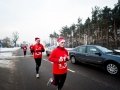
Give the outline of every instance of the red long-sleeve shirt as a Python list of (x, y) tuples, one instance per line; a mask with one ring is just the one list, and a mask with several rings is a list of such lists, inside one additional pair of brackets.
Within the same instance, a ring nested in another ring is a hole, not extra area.
[[(57, 48), (53, 50), (49, 57), (49, 61), (53, 62), (53, 74), (62, 74), (67, 73), (67, 66), (68, 56), (68, 52), (65, 48), (59, 47), (57, 47)], [(63, 60), (61, 63), (59, 60), (61, 57)]]
[(30, 45), (29, 49), (30, 47), (30, 50), (33, 50), (33, 45)]
[(46, 51), (45, 50), (43, 45), (41, 44), (35, 44), (33, 47), (33, 54), (35, 59), (38, 58), (42, 58), (42, 52)]
[(22, 48), (24, 52), (25, 51), (27, 50), (27, 46), (23, 46)]

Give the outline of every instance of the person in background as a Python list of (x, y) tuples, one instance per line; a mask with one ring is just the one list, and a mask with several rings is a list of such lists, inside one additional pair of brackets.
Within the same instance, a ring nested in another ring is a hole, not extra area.
[(30, 48), (30, 51), (32, 55), (33, 53), (33, 44), (31, 44), (29, 48)]
[(24, 55), (25, 56), (26, 56), (27, 48), (26, 44), (25, 46), (24, 44), (22, 47)]
[(39, 78), (39, 68), (41, 65), (42, 56), (42, 52), (46, 51), (45, 50), (44, 47), (40, 42), (40, 38), (36, 37), (35, 40), (36, 44), (34, 45), (33, 46), (33, 55), (35, 60), (36, 66), (36, 78)]
[(53, 50), (49, 57), (49, 61), (53, 62), (53, 78), (50, 78), (47, 84), (47, 86), (53, 85), (57, 86), (57, 90), (61, 90), (63, 86), (66, 79), (67, 73), (67, 62), (69, 59), (68, 51), (64, 48), (65, 43), (65, 39), (62, 37), (61, 37), (57, 39), (58, 45), (58, 47)]

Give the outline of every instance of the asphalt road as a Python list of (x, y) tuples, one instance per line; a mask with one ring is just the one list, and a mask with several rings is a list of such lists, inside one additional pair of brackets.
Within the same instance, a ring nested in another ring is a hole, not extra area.
[[(44, 54), (43, 56), (42, 63), (40, 69), (40, 77), (38, 80), (35, 76), (35, 63), (33, 58), (28, 51), (27, 56), (24, 57), (22, 51), (23, 50), (19, 50), (13, 53), (16, 56), (11, 59), (6, 60), (7, 62), (5, 67), (0, 67), (0, 90), (56, 90), (56, 87), (53, 86), (47, 87), (46, 84), (49, 78), (52, 77), (51, 68), (52, 68), (52, 64), (48, 61), (46, 56)], [(68, 67), (69, 67), (67, 76), (66, 81), (62, 90), (120, 90), (120, 77), (114, 77), (106, 73), (106, 72), (99, 68), (93, 66), (82, 64), (77, 64), (75, 65), (68, 62)]]

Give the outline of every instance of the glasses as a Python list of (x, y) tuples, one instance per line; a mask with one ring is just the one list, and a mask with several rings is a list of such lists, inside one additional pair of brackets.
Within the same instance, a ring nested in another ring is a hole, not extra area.
[(64, 43), (66, 42), (62, 42), (60, 43)]

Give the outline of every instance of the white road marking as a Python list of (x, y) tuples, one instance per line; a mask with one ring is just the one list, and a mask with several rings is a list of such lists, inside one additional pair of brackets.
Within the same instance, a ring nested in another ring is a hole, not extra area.
[(47, 59), (43, 59), (45, 61), (49, 61)]
[(54, 63), (52, 62), (51, 62), (47, 59), (43, 59), (43, 60), (51, 63), (52, 64)]
[(25, 56), (10, 56), (13, 57), (29, 57), (34, 55), (27, 55)]
[(12, 59), (22, 57), (34, 57), (31, 55), (27, 55), (25, 56), (10, 56), (0, 57), (0, 60), (8, 59)]
[(75, 71), (70, 69), (66, 69), (69, 71), (73, 73), (75, 73)]
[[(22, 57), (26, 57), (27, 56), (28, 57), (33, 55), (27, 55), (25, 56), (11, 56), (11, 58)], [(70, 69), (66, 69), (69, 71), (73, 73), (75, 73), (75, 71)], [(43, 60), (51, 63), (52, 64), (54, 63), (52, 62), (51, 62), (47, 59), (43, 59)], [(10, 58), (10, 57), (9, 56), (9, 58)]]
[[(67, 70), (73, 73), (75, 73), (75, 71), (68, 68)], [(43, 59), (43, 60), (51, 63), (52, 65), (53, 63), (46, 59)]]

